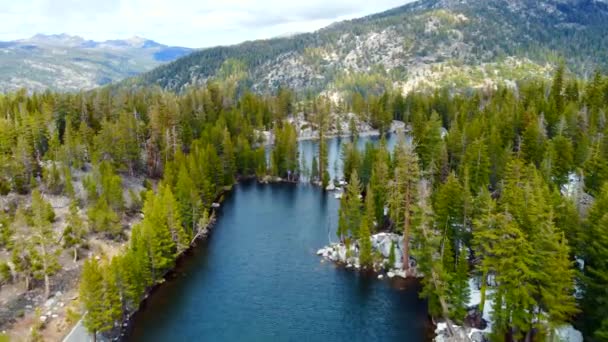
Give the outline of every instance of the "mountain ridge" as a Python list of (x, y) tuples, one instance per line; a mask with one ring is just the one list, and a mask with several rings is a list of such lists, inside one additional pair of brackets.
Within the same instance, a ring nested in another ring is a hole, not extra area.
[(62, 91), (74, 91), (87, 90), (120, 80), (152, 69), (164, 63), (190, 53), (194, 49), (164, 45), (149, 39), (136, 36), (130, 38), (100, 41), (89, 40), (79, 36), (63, 33), (61, 34), (37, 34), (28, 38), (0, 42), (0, 91), (13, 91), (24, 88), (30, 91), (43, 91), (47, 89)]
[(239, 70), (241, 84), (258, 92), (271, 92), (282, 86), (298, 90), (338, 92), (359, 87), (362, 81), (369, 88), (385, 88), (385, 84), (409, 90), (422, 87), (479, 87), (501, 83), (512, 83), (522, 78), (547, 77), (562, 59), (573, 72), (585, 77), (598, 68), (605, 68), (608, 60), (608, 26), (608, 3), (597, 0), (515, 0), (421, 0), (365, 17), (334, 23), (317, 31), (288, 37), (245, 42), (237, 45), (203, 49), (122, 83), (127, 86), (157, 85), (170, 90), (181, 91), (189, 87), (204, 84), (210, 80), (222, 78), (222, 69)]

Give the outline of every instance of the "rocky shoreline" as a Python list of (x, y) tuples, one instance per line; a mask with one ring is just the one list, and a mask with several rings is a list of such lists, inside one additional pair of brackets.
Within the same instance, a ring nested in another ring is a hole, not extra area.
[[(371, 236), (372, 248), (372, 252), (374, 256), (374, 262), (371, 271), (378, 273), (379, 280), (385, 277), (391, 278), (396, 277), (406, 278), (408, 277), (420, 277), (416, 270), (416, 261), (410, 257), (410, 274), (407, 276), (404, 270), (402, 261), (403, 257), (403, 241), (402, 236), (394, 233), (381, 232)], [(326, 260), (343, 265), (347, 268), (352, 268), (360, 271), (358, 241), (349, 244), (341, 243), (333, 243), (325, 247), (318, 250), (316, 254), (322, 257)]]
[[(350, 117), (354, 119), (356, 123), (356, 134), (360, 137), (371, 137), (380, 136), (381, 132), (377, 129), (374, 129), (369, 123), (360, 120), (356, 114), (352, 113), (334, 114), (330, 117), (330, 126), (328, 130), (325, 134), (325, 138), (329, 139), (334, 138), (348, 138), (353, 136), (349, 126)], [(297, 133), (297, 141), (310, 141), (319, 139), (319, 131), (313, 128), (314, 124), (305, 120), (303, 114), (300, 113), (286, 120), (294, 126)], [(393, 120), (387, 132), (392, 133), (408, 132), (410, 129), (403, 121)], [(256, 132), (266, 145), (274, 145), (274, 139), (273, 131), (267, 130)], [(338, 116), (343, 117), (343, 120), (337, 120)]]
[[(433, 342), (462, 342), (467, 341), (482, 342), (489, 341), (489, 335), (492, 330), (492, 309), (493, 303), (492, 298), (493, 290), (490, 286), (486, 293), (486, 300), (483, 312), (479, 312), (479, 305), (481, 301), (480, 281), (473, 277), (469, 279), (470, 298), (467, 304), (468, 312), (464, 325), (451, 325), (454, 335), (450, 336), (445, 322), (439, 321), (435, 325)], [(381, 232), (371, 236), (372, 250), (375, 256), (372, 269), (368, 270), (378, 273), (377, 278), (380, 279), (397, 277), (402, 278), (415, 277), (420, 279), (423, 275), (416, 270), (416, 261), (410, 257), (410, 271), (408, 275), (403, 271), (402, 257), (403, 243), (402, 236), (394, 233)], [(318, 250), (316, 254), (326, 260), (356, 271), (363, 271), (359, 261), (358, 242), (356, 241), (348, 245), (344, 243), (333, 243)], [(559, 337), (560, 341), (571, 342), (583, 342), (582, 334), (570, 325), (564, 325), (555, 329), (555, 335)], [(390, 256), (392, 247), (394, 259)], [(389, 258), (394, 260), (393, 264)]]

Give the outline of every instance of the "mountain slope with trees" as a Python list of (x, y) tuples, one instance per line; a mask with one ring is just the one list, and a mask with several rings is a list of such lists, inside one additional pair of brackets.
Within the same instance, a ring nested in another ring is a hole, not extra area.
[(563, 60), (568, 68), (584, 78), (589, 76), (598, 68), (607, 68), (608, 58), (608, 3), (597, 0), (546, 0), (538, 1), (516, 0), (421, 0), (385, 12), (358, 19), (336, 23), (316, 32), (297, 35), (291, 37), (247, 42), (238, 45), (203, 49), (124, 83), (134, 85), (159, 85), (166, 89), (180, 91), (191, 85), (201, 85), (211, 79), (222, 79), (237, 72), (242, 89), (250, 88), (259, 92), (273, 91), (282, 86), (299, 91), (311, 90), (317, 92), (328, 90), (335, 92), (353, 91), (378, 93), (390, 88), (401, 89), (407, 92), (415, 88), (452, 88), (482, 87), (503, 83), (509, 84), (524, 78), (549, 78), (558, 62)]

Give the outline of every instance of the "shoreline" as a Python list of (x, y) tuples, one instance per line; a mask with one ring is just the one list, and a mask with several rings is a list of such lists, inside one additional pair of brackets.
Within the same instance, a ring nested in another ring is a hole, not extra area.
[[(211, 213), (209, 222), (199, 235), (192, 240), (188, 248), (178, 255), (175, 261), (175, 265), (163, 275), (163, 281), (155, 284), (147, 290), (143, 298), (140, 302), (137, 309), (127, 315), (125, 320), (121, 322), (117, 335), (113, 334), (109, 335), (111, 340), (124, 341), (128, 338), (133, 328), (133, 324), (136, 319), (137, 314), (145, 308), (149, 298), (161, 288), (175, 273), (178, 269), (180, 264), (184, 262), (187, 257), (190, 256), (194, 249), (197, 248), (199, 243), (206, 241), (212, 233), (212, 229), (215, 225), (218, 219), (216, 213), (217, 211), (222, 209), (221, 205), (217, 207), (212, 206), (210, 209)], [(214, 203), (221, 204), (224, 200), (224, 196), (232, 192), (234, 187), (244, 182), (256, 182), (263, 185), (272, 184), (277, 184), (282, 183), (296, 185), (300, 183), (308, 183), (310, 182), (290, 181), (282, 178), (265, 176), (269, 179), (260, 178), (256, 176), (248, 176), (244, 177), (239, 177), (235, 183), (228, 189), (224, 189), (216, 198)], [(316, 186), (313, 182), (309, 184)], [(77, 323), (70, 331), (76, 327)], [(318, 186), (323, 192), (322, 187)]]
[[(392, 134), (407, 133), (411, 131), (411, 130), (403, 121), (393, 120), (390, 126), (384, 134)], [(297, 135), (296, 142), (311, 141), (318, 141), (319, 139), (318, 131), (310, 131), (310, 134), (303, 134), (302, 130), (297, 130)], [(377, 137), (382, 136), (381, 130), (370, 128), (372, 129), (364, 129), (357, 132), (357, 137)], [(268, 146), (274, 145), (274, 136), (272, 130), (268, 130), (264, 131), (257, 131), (264, 139), (263, 145)], [(327, 139), (331, 139), (335, 138), (339, 139), (346, 138), (353, 138), (353, 135), (347, 130), (343, 130), (343, 134), (338, 134), (336, 130), (332, 130), (324, 137)]]
[[(416, 262), (411, 256), (409, 262), (410, 266), (408, 275), (403, 269), (402, 254), (403, 247), (402, 236), (398, 234), (389, 232), (380, 232), (370, 236), (372, 248), (372, 253), (381, 257), (373, 261), (373, 267), (367, 268), (362, 267), (359, 263), (359, 256), (358, 243), (347, 245), (341, 242), (332, 243), (318, 250), (316, 254), (325, 260), (344, 267), (346, 269), (351, 269), (358, 272), (372, 272), (377, 275), (377, 279), (381, 280), (385, 278), (418, 279), (423, 276), (416, 271)], [(391, 247), (394, 259), (391, 266)]]

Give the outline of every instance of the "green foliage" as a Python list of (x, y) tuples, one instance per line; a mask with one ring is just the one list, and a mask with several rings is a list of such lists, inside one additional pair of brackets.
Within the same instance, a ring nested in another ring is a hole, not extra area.
[(362, 224), (361, 205), (361, 187), (356, 170), (351, 175), (349, 183), (347, 186), (341, 203), (339, 215), (339, 224), (337, 234), (341, 241), (343, 241), (349, 236), (354, 238), (358, 237), (358, 231)]
[(389, 198), (390, 215), (398, 232), (402, 229), (403, 233), (403, 242), (404, 250), (402, 262), (406, 271), (409, 269), (409, 261), (410, 237), (414, 216), (419, 212), (419, 191), (420, 171), (419, 160), (414, 148), (411, 144), (402, 142), (395, 148), (394, 155), (394, 172)]
[(288, 176), (295, 174), (298, 168), (298, 156), (297, 135), (294, 127), (289, 124), (284, 124), (283, 127), (279, 127), (275, 128), (275, 145), (272, 152), (272, 159), (271, 164), (273, 174), (282, 177), (288, 178)]
[(359, 249), (359, 261), (362, 267), (367, 268), (373, 267), (373, 258), (371, 240), (371, 235), (370, 231), (372, 231), (374, 227), (374, 198), (373, 193), (370, 187), (368, 187), (366, 193), (365, 208), (365, 212), (362, 218), (358, 233)]
[[(0, 100), (0, 192), (31, 193), (32, 201), (22, 201), (0, 213), (0, 246), (11, 258), (17, 275), (12, 281), (23, 281), (29, 289), (32, 279), (44, 279), (48, 285), (57, 271), (59, 247), (71, 249), (75, 257), (86, 244), (87, 230), (113, 237), (122, 236), (122, 222), (143, 211), (143, 221), (133, 226), (128, 244), (111, 263), (101, 261), (102, 278), (91, 281), (101, 287), (107, 315), (95, 329), (108, 329), (120, 320), (119, 315), (136, 309), (149, 288), (161, 279), (209, 222), (208, 208), (226, 188), (241, 177), (299, 172), (296, 133), (285, 117), (301, 110), (313, 128), (320, 130), (319, 154), (314, 157), (310, 178), (326, 186), (329, 182), (328, 137), (330, 114), (352, 107), (359, 119), (385, 130), (390, 118), (404, 119), (414, 140), (400, 143), (391, 155), (383, 141), (378, 148), (368, 145), (362, 153), (349, 143), (343, 150), (344, 171), (349, 183), (339, 209), (338, 235), (345, 243), (361, 239), (362, 263), (370, 265), (375, 257), (364, 238), (379, 228), (403, 232), (405, 269), (409, 267), (409, 253), (415, 257), (418, 269), (426, 275), (423, 294), (428, 298), (432, 313), (458, 322), (462, 320), (468, 273), (482, 280), (482, 307), (488, 287), (493, 287), (497, 336), (540, 337), (551, 328), (570, 320), (575, 313), (572, 256), (584, 259), (586, 267), (576, 281), (581, 290), (581, 326), (587, 338), (602, 335), (605, 323), (606, 269), (605, 219), (608, 143), (604, 118), (608, 81), (598, 73), (589, 83), (569, 79), (567, 71), (551, 85), (539, 82), (519, 82), (516, 91), (506, 88), (466, 92), (410, 92), (405, 98), (399, 91), (365, 95), (352, 94), (351, 103), (335, 104), (325, 97), (304, 99), (285, 87), (274, 96), (260, 96), (235, 88), (220, 82), (176, 94), (157, 89), (133, 89), (127, 92), (103, 89), (77, 94), (6, 94)], [(44, 198), (49, 193), (67, 193), (73, 200), (62, 237), (58, 236), (53, 210)], [(131, 207), (125, 208), (124, 193), (128, 184), (145, 175), (146, 196), (129, 191)], [(573, 195), (559, 192), (573, 173), (584, 179), (586, 189), (576, 189)], [(233, 73), (249, 72), (251, 60), (241, 60), (242, 65), (227, 65), (220, 78), (230, 79)], [(584, 221), (579, 214), (583, 190), (597, 198)], [(268, 148), (260, 138), (260, 131), (274, 129), (276, 146)], [(365, 214), (359, 197), (366, 186)], [(87, 196), (83, 199), (77, 186), (81, 179)], [(76, 202), (83, 206), (86, 217), (78, 212)], [(448, 135), (442, 139), (442, 127), (448, 128)], [(440, 40), (448, 33), (439, 31), (436, 38)], [(444, 25), (458, 25), (443, 17)], [(123, 306), (116, 311), (117, 296)], [(271, 162), (266, 165), (267, 147)]]
[(101, 333), (111, 330), (120, 318), (120, 299), (114, 273), (109, 263), (105, 262), (100, 263), (95, 257), (84, 262), (83, 266), (79, 294), (79, 299), (86, 309), (87, 313), (84, 317), (83, 323), (87, 330), (94, 334)]
[(396, 261), (396, 257), (395, 252), (396, 245), (394, 241), (391, 241), (391, 245), (388, 260), (388, 264), (384, 266), (388, 269), (390, 269), (394, 267)]
[(608, 276), (606, 270), (608, 266), (608, 236), (605, 232), (608, 222), (608, 185), (605, 185), (593, 206), (589, 211), (584, 227), (583, 240), (584, 245), (583, 249), (585, 265), (581, 279), (583, 287), (584, 295), (580, 302), (582, 308), (584, 313), (583, 324), (584, 331), (591, 335), (604, 336), (606, 331), (605, 318), (608, 317), (608, 312), (605, 306), (597, 304), (608, 300)]
[(435, 193), (433, 204), (436, 222), (440, 228), (442, 228), (446, 243), (451, 245), (450, 248), (453, 254), (451, 257), (454, 259), (460, 254), (459, 250), (459, 246), (463, 246), (465, 242), (469, 240), (468, 233), (466, 232), (465, 211), (465, 191), (453, 172), (448, 178), (444, 184), (441, 184)]
[(87, 232), (85, 224), (79, 213), (79, 209), (76, 202), (72, 201), (70, 205), (70, 210), (69, 214), (67, 218), (67, 223), (62, 234), (63, 238), (62, 237), (63, 247), (66, 248), (72, 248), (74, 257), (73, 258), (75, 262), (78, 258), (78, 250), (84, 246), (86, 242), (85, 238)]
[(11, 272), (9, 265), (5, 262), (0, 262), (0, 284), (4, 284), (9, 282), (10, 281), (12, 277)]

